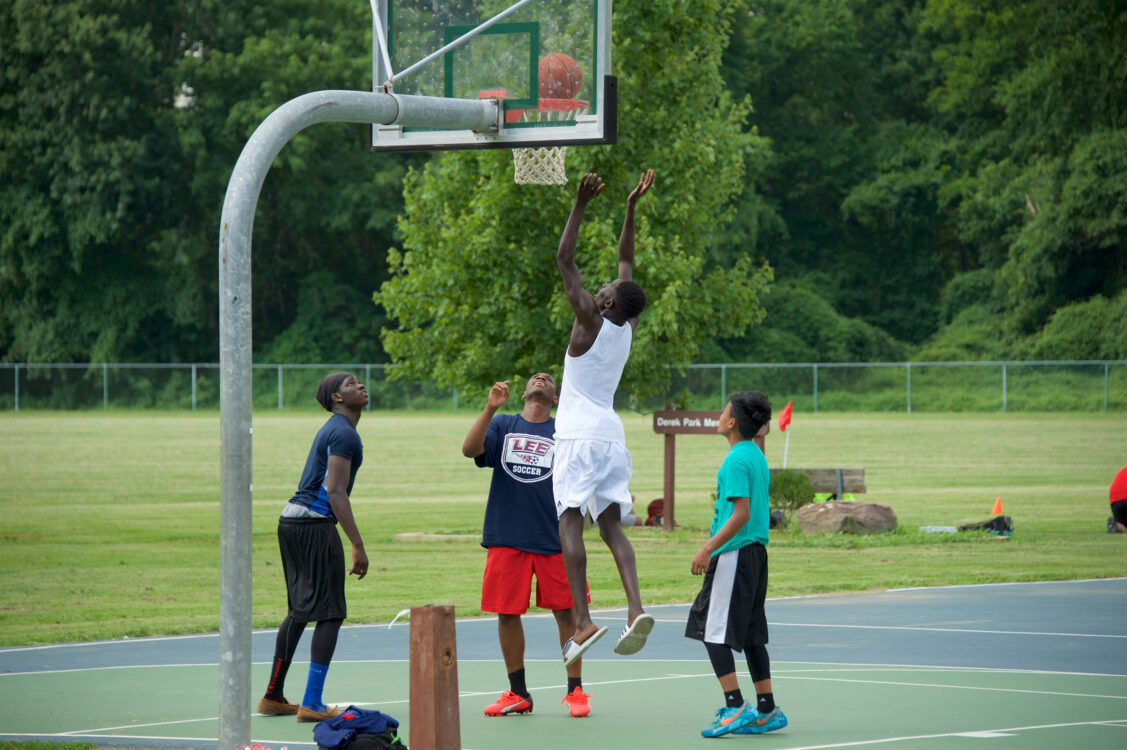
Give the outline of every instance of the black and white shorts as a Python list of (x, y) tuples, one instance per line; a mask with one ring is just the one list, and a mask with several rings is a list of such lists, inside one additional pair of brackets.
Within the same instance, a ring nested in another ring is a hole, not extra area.
[(700, 593), (691, 607), (686, 628), (686, 637), (714, 644), (723, 644), (740, 652), (751, 646), (768, 644), (768, 628), (764, 610), (768, 573), (766, 548), (762, 544), (754, 543), (738, 549), (712, 556)]
[(282, 562), (287, 588), (289, 613), (294, 620), (301, 622), (319, 622), (323, 620), (344, 619), (347, 615), (344, 589), (345, 575), (345, 561), (343, 547), (335, 521), (329, 518), (283, 518), (279, 521), (278, 536)]

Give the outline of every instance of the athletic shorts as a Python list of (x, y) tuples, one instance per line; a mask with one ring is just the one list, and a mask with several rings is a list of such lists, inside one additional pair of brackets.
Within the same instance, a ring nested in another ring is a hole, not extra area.
[(766, 548), (762, 544), (753, 543), (739, 549), (721, 553), (712, 557), (700, 592), (691, 607), (686, 628), (686, 637), (714, 644), (722, 644), (739, 651), (749, 647), (768, 644), (768, 629), (764, 609), (768, 572)]
[(283, 518), (279, 521), (278, 536), (282, 562), (287, 588), (289, 614), (297, 622), (319, 622), (323, 620), (344, 619), (347, 615), (344, 589), (345, 575), (345, 562), (343, 546), (334, 520), (326, 518)]
[(1122, 524), (1127, 525), (1127, 500), (1121, 500), (1110, 504), (1110, 508), (1113, 516), (1116, 522)]
[(569, 508), (579, 509), (584, 515), (589, 511), (596, 520), (611, 503), (618, 503), (623, 517), (632, 511), (632, 500), (629, 487), (632, 472), (632, 458), (624, 444), (617, 442), (566, 438), (556, 440), (552, 481), (558, 517)]
[(493, 546), (488, 549), (482, 588), (481, 609), (486, 612), (513, 615), (523, 614), (528, 610), (533, 574), (536, 578), (536, 606), (543, 609), (560, 610), (572, 609), (573, 603), (561, 553), (549, 554), (537, 554), (509, 547)]

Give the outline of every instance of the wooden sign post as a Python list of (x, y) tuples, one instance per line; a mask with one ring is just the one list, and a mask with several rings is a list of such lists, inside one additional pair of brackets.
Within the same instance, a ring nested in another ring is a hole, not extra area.
[(675, 411), (673, 403), (668, 403), (665, 411), (653, 413), (653, 428), (656, 433), (665, 435), (664, 456), (664, 483), (662, 508), (663, 525), (664, 531), (672, 531), (676, 526), (674, 519), (675, 437), (679, 434), (717, 434), (721, 411)]
[(419, 750), (457, 750), (461, 749), (459, 715), (454, 606), (426, 606), (410, 608), (410, 673), (409, 682), (410, 704), (410, 746)]

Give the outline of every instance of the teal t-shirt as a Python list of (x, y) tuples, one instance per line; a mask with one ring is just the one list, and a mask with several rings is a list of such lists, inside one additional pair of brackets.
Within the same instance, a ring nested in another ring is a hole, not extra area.
[(732, 498), (749, 497), (750, 518), (748, 522), (725, 544), (713, 552), (713, 556), (720, 553), (738, 549), (753, 543), (768, 544), (769, 514), (768, 488), (770, 475), (766, 459), (757, 445), (752, 440), (743, 440), (732, 446), (717, 474), (717, 487), (714, 516), (710, 533), (713, 537), (724, 525), (733, 512)]

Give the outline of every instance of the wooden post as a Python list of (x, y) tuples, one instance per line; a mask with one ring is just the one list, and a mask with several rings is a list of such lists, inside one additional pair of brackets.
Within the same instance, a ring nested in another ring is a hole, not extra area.
[(417, 750), (457, 750), (461, 749), (460, 736), (454, 606), (428, 606), (412, 607), (410, 613), (410, 728), (409, 745)]
[(675, 527), (674, 518), (674, 491), (675, 469), (675, 434), (665, 434), (664, 439), (664, 483), (662, 508), (663, 526), (664, 531), (669, 532), (673, 531)]

